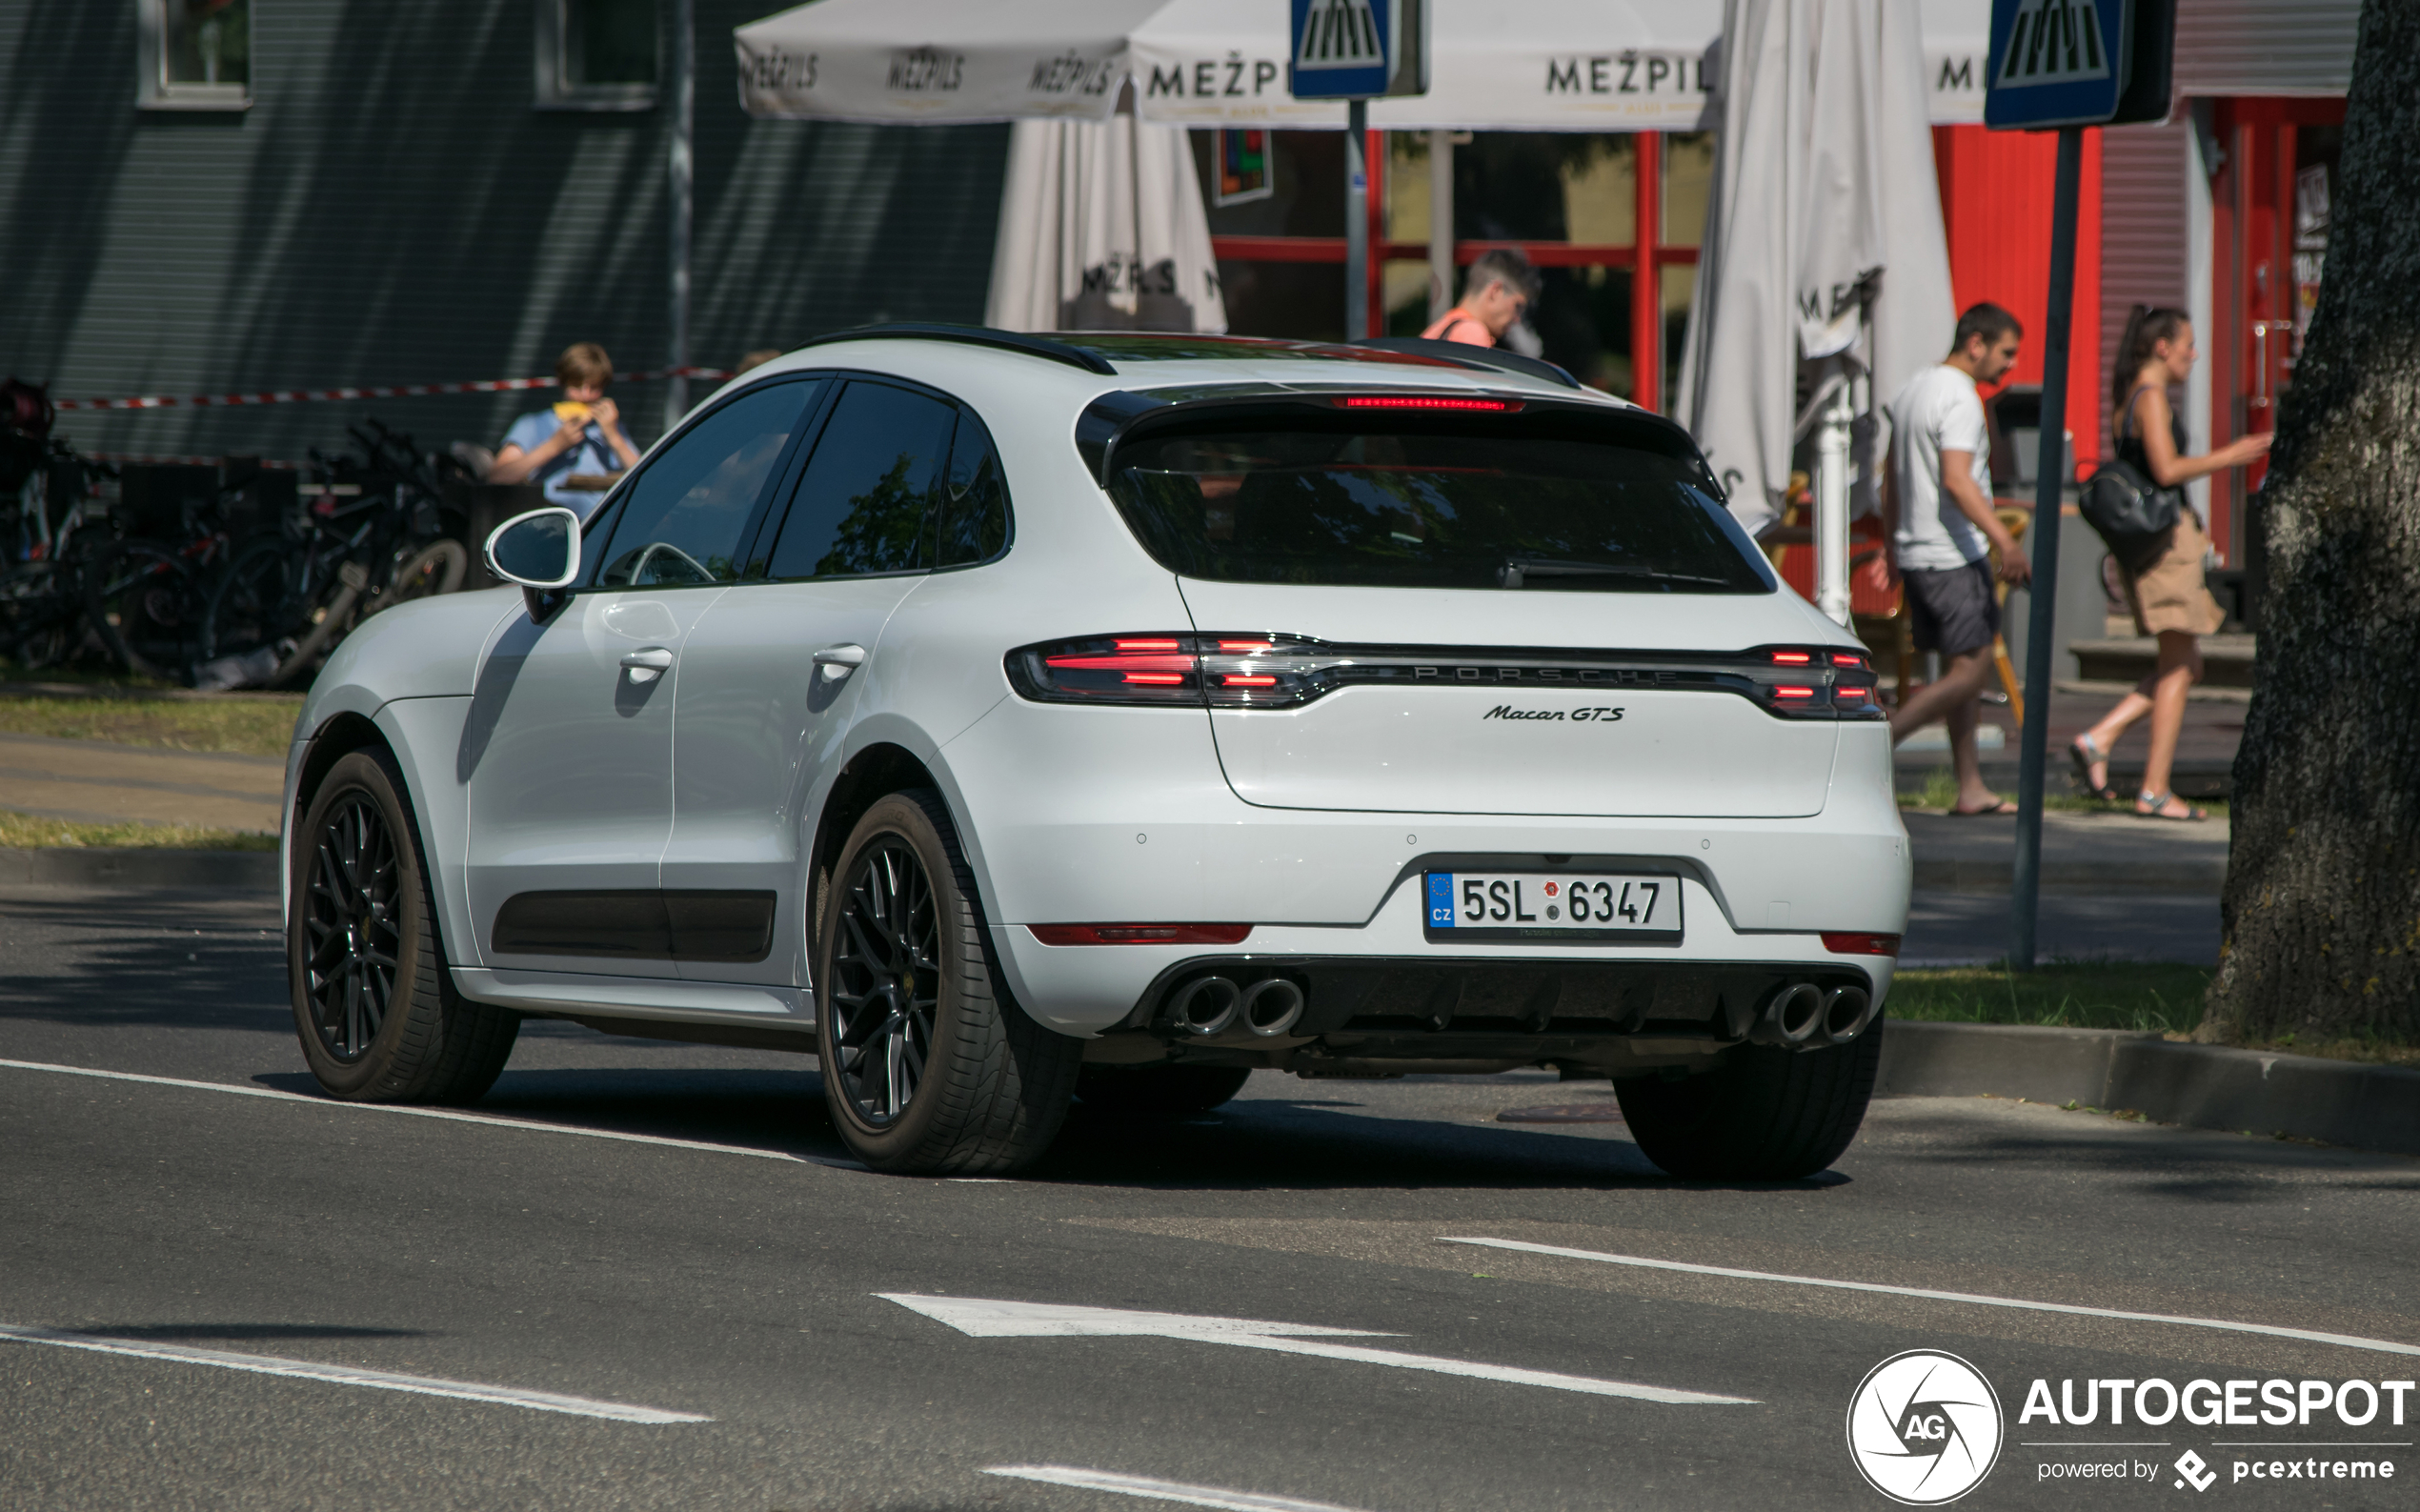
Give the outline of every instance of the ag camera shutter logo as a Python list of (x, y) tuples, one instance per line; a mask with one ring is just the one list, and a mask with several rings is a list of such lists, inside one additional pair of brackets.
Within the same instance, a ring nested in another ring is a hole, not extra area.
[(1932, 1506), (1955, 1501), (1982, 1482), (1995, 1463), (2003, 1441), (2003, 1419), (1996, 1393), (1977, 1369), (1958, 1356), (1918, 1349), (1891, 1357), (1869, 1371), (1853, 1395), (1845, 1422), (1848, 1449), (1861, 1473), (1877, 1491), (1905, 1505)]

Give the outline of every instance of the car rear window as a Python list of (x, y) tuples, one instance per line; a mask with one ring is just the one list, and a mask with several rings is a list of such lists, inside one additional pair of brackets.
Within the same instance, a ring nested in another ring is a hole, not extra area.
[(1697, 460), (1590, 434), (1585, 420), (1543, 415), (1469, 418), (1415, 413), (1402, 415), (1315, 415), (1138, 437), (1117, 448), (1109, 487), (1129, 526), (1159, 563), (1184, 576), (1237, 582), (1573, 592), (1763, 594), (1774, 584), (1753, 546), (1711, 490)]

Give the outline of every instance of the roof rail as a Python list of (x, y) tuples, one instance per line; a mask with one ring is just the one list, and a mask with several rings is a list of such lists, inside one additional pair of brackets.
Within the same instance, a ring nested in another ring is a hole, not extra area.
[(888, 322), (826, 333), (798, 344), (797, 350), (837, 342), (877, 339), (901, 339), (945, 341), (1013, 351), (1066, 364), (1097, 374), (1117, 375), (1118, 370), (1099, 354), (1042, 336), (985, 327), (930, 322)]
[(1500, 349), (1480, 347), (1474, 344), (1410, 337), (1373, 337), (1352, 344), (1386, 351), (1403, 353), (1528, 376), (1576, 390), (1583, 386), (1561, 365)]

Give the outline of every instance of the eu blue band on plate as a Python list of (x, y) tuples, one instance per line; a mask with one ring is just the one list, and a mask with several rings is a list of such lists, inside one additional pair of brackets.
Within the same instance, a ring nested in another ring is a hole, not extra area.
[(1431, 927), (1453, 927), (1456, 923), (1456, 912), (1453, 892), (1453, 877), (1449, 874), (1429, 874), (1426, 878), (1429, 922)]

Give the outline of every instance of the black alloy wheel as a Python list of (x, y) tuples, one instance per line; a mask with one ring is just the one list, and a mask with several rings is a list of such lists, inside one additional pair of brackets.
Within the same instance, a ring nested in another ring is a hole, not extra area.
[(890, 1126), (906, 1111), (925, 1075), (932, 1054), (941, 978), (938, 960), (938, 923), (934, 887), (920, 860), (900, 837), (887, 837), (860, 854), (848, 878), (838, 916), (829, 997), (839, 1080), (859, 1118), (876, 1130)]
[(512, 1010), (464, 999), (454, 986), (406, 784), (390, 753), (373, 746), (338, 756), (318, 783), (292, 837), (287, 951), (292, 1013), (303, 1056), (321, 1090), (338, 1099), (469, 1103), (484, 1095), (507, 1063), (521, 1018)]
[(303, 922), (308, 947), (303, 989), (311, 1004), (311, 1022), (330, 1058), (342, 1065), (355, 1065), (369, 1050), (384, 1023), (394, 993), (402, 949), (398, 866), (394, 837), (366, 793), (344, 794), (321, 822), (310, 859)]
[(876, 1170), (906, 1174), (996, 1174), (1026, 1165), (1047, 1149), (1068, 1108), (1084, 1042), (1052, 1031), (1023, 1012), (1001, 982), (971, 873), (947, 807), (936, 792), (920, 788), (877, 797), (857, 819), (817, 893), (817, 911), (810, 931), (818, 1059), (826, 1106), (836, 1130), (853, 1153)]

